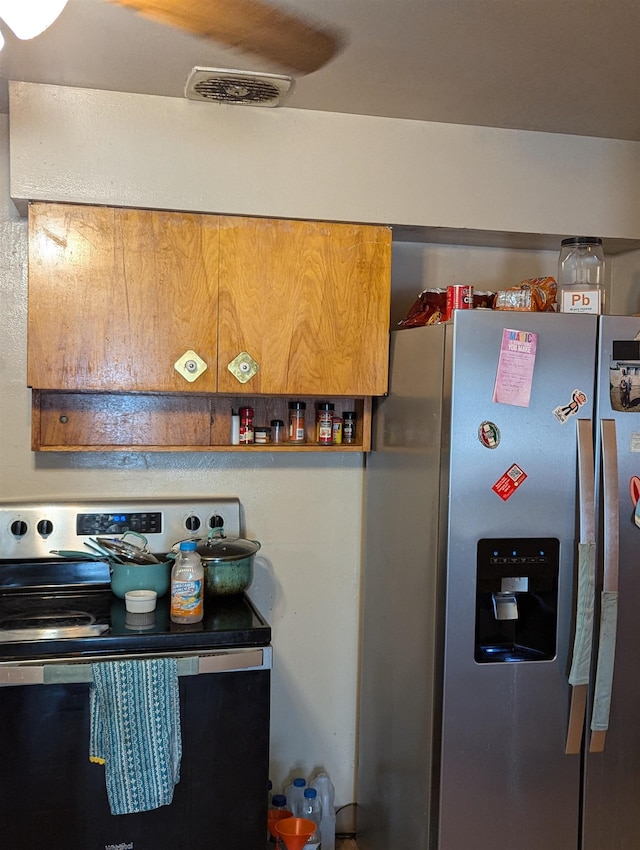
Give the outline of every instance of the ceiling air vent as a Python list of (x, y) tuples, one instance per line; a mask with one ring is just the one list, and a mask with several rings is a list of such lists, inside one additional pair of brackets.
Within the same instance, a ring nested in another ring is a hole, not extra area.
[(281, 100), (289, 93), (292, 87), (292, 78), (288, 76), (232, 70), (194, 67), (187, 80), (185, 88), (185, 95), (188, 99), (220, 103), (274, 107), (280, 105)]

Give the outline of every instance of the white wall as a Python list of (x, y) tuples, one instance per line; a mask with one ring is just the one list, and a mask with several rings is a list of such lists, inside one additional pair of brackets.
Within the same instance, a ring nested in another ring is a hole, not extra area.
[[(247, 109), (115, 93), (15, 84), (11, 96), (11, 186), (9, 190), (7, 122), (0, 123), (0, 297), (5, 321), (0, 343), (0, 498), (21, 498), (238, 495), (246, 513), (245, 533), (263, 543), (252, 595), (272, 624), (275, 653), (272, 714), (272, 777), (278, 787), (295, 767), (307, 772), (320, 765), (331, 772), (340, 804), (354, 800), (362, 479), (362, 455), (108, 453), (34, 454), (30, 452), (30, 396), (25, 384), (26, 332), (26, 223), (18, 217), (9, 197), (235, 213), (547, 233), (591, 233), (629, 239), (640, 239), (639, 145), (631, 143), (288, 110)], [(462, 276), (479, 288), (504, 288), (526, 277), (555, 272), (556, 253), (407, 244), (394, 247), (394, 323), (422, 289)], [(632, 262), (624, 275), (631, 280), (639, 264)], [(584, 184), (577, 179), (591, 169), (595, 177)]]
[(581, 233), (632, 238), (640, 237), (640, 143), (327, 113), (304, 110), (251, 108), (165, 98), (13, 82), (10, 89), (11, 140), (11, 183), (13, 197), (293, 217), (572, 235)]

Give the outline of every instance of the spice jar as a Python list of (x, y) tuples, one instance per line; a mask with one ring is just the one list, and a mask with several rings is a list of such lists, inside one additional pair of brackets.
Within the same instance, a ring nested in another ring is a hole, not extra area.
[(333, 442), (333, 418), (334, 404), (326, 402), (321, 402), (316, 405), (317, 412), (316, 415), (316, 441), (321, 445), (331, 445)]
[(240, 418), (239, 413), (232, 409), (231, 418), (231, 445), (240, 445)]
[(286, 441), (285, 426), (285, 422), (279, 419), (273, 419), (270, 423), (272, 431), (272, 443), (283, 443)]
[(302, 443), (306, 442), (306, 403), (298, 401), (293, 401), (288, 404), (289, 410), (289, 442), (298, 443)]
[(355, 411), (343, 411), (343, 444), (352, 444), (356, 442), (356, 436), (357, 414)]
[(333, 433), (333, 443), (337, 445), (342, 443), (343, 439), (343, 421), (341, 417), (334, 415), (333, 420), (333, 425), (332, 429)]
[(255, 426), (254, 431), (254, 440), (256, 444), (262, 444), (271, 443), (272, 437), (272, 428), (269, 426)]
[(240, 429), (239, 438), (240, 444), (254, 444), (254, 428), (253, 424), (254, 418), (254, 409), (251, 407), (241, 407), (239, 411), (240, 419)]

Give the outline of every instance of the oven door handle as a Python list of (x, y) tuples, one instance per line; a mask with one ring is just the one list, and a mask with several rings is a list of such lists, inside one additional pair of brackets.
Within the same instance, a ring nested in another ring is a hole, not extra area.
[[(93, 682), (92, 664), (107, 661), (146, 659), (144, 656), (126, 657), (115, 656), (111, 657), (97, 657), (89, 661), (78, 662), (57, 659), (47, 663), (37, 662), (8, 662), (0, 665), (0, 687), (7, 686), (89, 683)], [(247, 672), (253, 670), (270, 670), (272, 665), (272, 647), (267, 647), (221, 651), (188, 656), (176, 655), (178, 676), (207, 675), (228, 672)], [(170, 657), (165, 654), (150, 656), (148, 658)]]

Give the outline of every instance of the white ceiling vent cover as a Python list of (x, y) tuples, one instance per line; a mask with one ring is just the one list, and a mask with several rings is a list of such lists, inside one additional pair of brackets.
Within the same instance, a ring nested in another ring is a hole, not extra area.
[(292, 78), (288, 76), (235, 70), (194, 67), (187, 80), (185, 88), (185, 95), (187, 99), (220, 103), (275, 107), (281, 104), (281, 100), (292, 90)]

